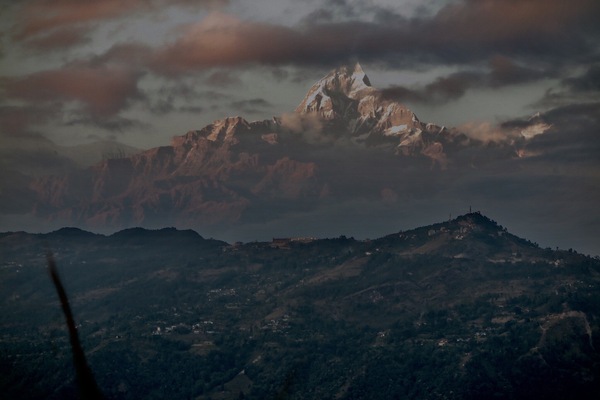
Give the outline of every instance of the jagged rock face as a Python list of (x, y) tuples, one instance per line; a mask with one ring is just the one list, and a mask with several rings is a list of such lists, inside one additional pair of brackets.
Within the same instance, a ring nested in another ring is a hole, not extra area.
[(295, 112), (304, 113), (317, 113), (323, 118), (327, 120), (340, 119), (348, 119), (356, 116), (356, 107), (357, 101), (368, 93), (372, 93), (376, 91), (371, 86), (368, 78), (358, 63), (353, 69), (347, 66), (336, 69), (320, 80), (309, 90), (305, 98), (297, 108)]
[[(269, 198), (284, 198), (290, 201), (302, 198), (318, 197), (323, 185), (315, 178), (317, 168), (314, 163), (291, 160), (283, 155), (279, 160), (263, 156), (277, 141), (276, 133), (269, 131), (276, 126), (272, 121), (250, 123), (239, 116), (218, 121), (198, 131), (192, 131), (173, 139), (171, 145), (151, 149), (130, 157), (107, 160), (79, 174), (60, 177), (46, 177), (37, 181), (32, 187), (38, 194), (38, 212), (93, 226), (109, 226), (136, 225), (157, 221), (166, 215), (173, 220), (181, 222), (195, 221), (202, 225), (221, 223), (232, 223), (240, 219), (248, 205), (258, 196)], [(90, 182), (81, 187), (80, 182)]]
[[(354, 176), (365, 176), (363, 163), (380, 165), (382, 158), (390, 161), (382, 168), (392, 171), (411, 163), (411, 167), (439, 170), (447, 169), (454, 161), (452, 153), (468, 146), (478, 145), (458, 132), (434, 125), (422, 123), (410, 109), (398, 102), (382, 98), (381, 93), (373, 87), (360, 65), (337, 68), (314, 85), (296, 110), (296, 118), (318, 119), (322, 130), (310, 133), (327, 139), (311, 138), (293, 131), (280, 119), (250, 122), (238, 116), (219, 120), (199, 130), (193, 130), (174, 138), (169, 146), (158, 147), (134, 155), (105, 160), (85, 170), (65, 176), (39, 178), (29, 187), (38, 195), (34, 213), (52, 218), (62, 218), (83, 226), (122, 226), (175, 223), (197, 226), (243, 221), (248, 208), (290, 210), (298, 207), (305, 209), (325, 199), (365, 192), (395, 194), (384, 180), (385, 174), (367, 178), (367, 182), (357, 181)], [(323, 149), (341, 139), (363, 158), (361, 162), (343, 158), (336, 150), (329, 153)], [(378, 152), (365, 151), (365, 147), (372, 147)]]
[(354, 135), (366, 132), (391, 135), (413, 127), (420, 127), (420, 123), (414, 113), (400, 103), (382, 100), (379, 91), (372, 87), (368, 78), (358, 63), (352, 68), (345, 66), (334, 70), (314, 84), (295, 111), (302, 114), (316, 113), (326, 120), (342, 120), (348, 129), (349, 134)]
[(444, 151), (446, 142), (453, 141), (458, 133), (433, 124), (423, 124), (412, 111), (399, 102), (383, 99), (380, 92), (371, 86), (368, 78), (358, 62), (353, 68), (346, 66), (334, 70), (325, 77), (314, 84), (295, 111), (301, 114), (315, 114), (327, 121), (332, 128), (342, 130), (344, 134), (354, 137), (356, 141), (372, 145), (388, 144), (396, 146), (396, 153), (402, 155), (421, 155), (429, 158), (443, 169), (447, 164), (447, 156)]

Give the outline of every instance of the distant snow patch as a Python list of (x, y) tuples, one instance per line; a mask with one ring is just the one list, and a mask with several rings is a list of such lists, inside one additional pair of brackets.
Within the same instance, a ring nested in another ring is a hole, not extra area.
[(402, 125), (393, 126), (387, 129), (384, 134), (387, 136), (395, 135), (401, 132), (406, 131), (408, 127), (406, 124), (402, 124)]
[(538, 123), (530, 126), (520, 131), (521, 135), (527, 139), (531, 139), (535, 136), (542, 134), (552, 126), (548, 124), (544, 123)]

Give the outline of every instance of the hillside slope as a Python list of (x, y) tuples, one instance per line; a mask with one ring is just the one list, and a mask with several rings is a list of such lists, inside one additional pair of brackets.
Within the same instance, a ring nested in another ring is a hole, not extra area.
[(21, 232), (0, 234), (0, 330), (1, 390), (10, 398), (33, 399), (75, 398), (75, 393), (68, 342), (59, 305), (43, 264), (46, 249), (53, 250), (69, 294), (89, 363), (107, 397), (118, 399), (192, 398), (203, 399), (328, 398), (351, 399), (427, 398), (461, 399), (594, 398), (600, 388), (600, 261), (573, 252), (544, 249), (512, 234), (485, 215), (470, 213), (449, 221), (365, 241), (344, 237), (330, 239), (282, 238), (273, 241), (230, 244), (202, 237), (193, 231), (128, 229), (106, 237), (70, 228), (38, 236)]

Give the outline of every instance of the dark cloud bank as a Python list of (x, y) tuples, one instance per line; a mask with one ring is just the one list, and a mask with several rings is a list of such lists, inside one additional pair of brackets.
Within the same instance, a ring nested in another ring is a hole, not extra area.
[[(340, 0), (315, 11), (296, 27), (244, 20), (216, 11), (196, 23), (184, 27), (173, 41), (155, 46), (129, 42), (117, 43), (105, 53), (70, 62), (61, 67), (2, 80), (0, 86), (6, 99), (26, 102), (39, 107), (61, 104), (63, 108), (74, 102), (80, 106), (81, 119), (92, 121), (111, 117), (128, 109), (133, 103), (154, 104), (159, 101), (146, 99), (153, 94), (141, 92), (140, 79), (147, 74), (177, 80), (214, 68), (260, 65), (283, 66), (289, 65), (310, 66), (328, 69), (356, 59), (407, 69), (420, 69), (443, 65), (457, 66), (460, 70), (419, 87), (395, 86), (386, 89), (385, 95), (402, 101), (443, 104), (461, 97), (471, 88), (495, 88), (526, 83), (548, 78), (565, 78), (565, 85), (584, 90), (578, 80), (568, 81), (568, 72), (573, 66), (590, 65), (598, 61), (600, 37), (600, 3), (594, 0), (576, 0), (566, 3), (561, 0), (464, 0), (451, 3), (434, 14), (408, 18), (377, 6), (368, 5), (356, 6)], [(190, 6), (195, 2), (173, 1), (133, 1), (123, 4), (111, 0), (85, 7), (78, 1), (64, 1), (52, 6), (44, 1), (31, 1), (19, 8), (18, 21), (10, 32), (14, 41), (25, 46), (52, 48), (79, 46), (85, 29), (91, 30), (99, 21), (133, 18), (137, 12), (152, 13), (167, 5)], [(204, 83), (223, 86), (238, 85), (240, 79), (219, 69), (207, 77)], [(195, 5), (215, 10), (227, 1), (202, 1)], [(546, 102), (556, 105), (561, 96), (552, 92)], [(177, 111), (164, 105), (158, 109), (164, 113)], [(361, 20), (362, 14), (371, 15), (371, 20)], [(98, 127), (111, 127), (106, 123), (98, 123)]]

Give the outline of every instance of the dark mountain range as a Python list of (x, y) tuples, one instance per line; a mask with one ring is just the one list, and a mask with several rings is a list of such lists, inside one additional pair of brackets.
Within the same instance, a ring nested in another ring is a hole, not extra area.
[[(70, 173), (39, 178), (28, 187), (35, 195), (34, 215), (82, 227), (122, 229), (131, 226), (154, 227), (168, 225), (201, 229), (275, 221), (293, 213), (312, 212), (320, 207), (361, 199), (377, 204), (395, 202), (404, 197), (427, 196), (443, 182), (498, 160), (517, 159), (528, 143), (526, 136), (517, 132), (509, 142), (493, 143), (470, 138), (459, 131), (421, 122), (411, 110), (372, 87), (361, 66), (342, 67), (333, 71), (313, 86), (295, 112), (270, 120), (250, 122), (240, 117), (230, 117), (174, 138), (169, 146), (155, 148), (133, 155), (109, 158), (89, 168)], [(540, 122), (533, 121), (515, 129), (521, 133)]]
[(141, 150), (113, 141), (99, 141), (83, 145), (69, 146), (60, 146), (38, 134), (32, 134), (28, 136), (20, 137), (3, 136), (0, 148), (0, 182), (2, 182), (0, 193), (0, 206), (1, 214), (24, 214), (31, 211), (36, 202), (36, 194), (32, 187), (37, 179), (51, 175), (60, 176), (68, 174), (75, 170), (92, 166), (104, 160), (128, 156), (139, 152)]
[(399, 232), (372, 240), (358, 240), (342, 236), (333, 239), (279, 238), (272, 241), (230, 244), (200, 236), (195, 231), (128, 229), (105, 237), (69, 227), (48, 234), (0, 233), (0, 389), (6, 398), (33, 399), (68, 399), (76, 396), (69, 344), (58, 301), (45, 270), (45, 251), (53, 251), (67, 290), (89, 364), (106, 396), (113, 399), (164, 398), (229, 399), (310, 398), (353, 399), (428, 398), (451, 399), (595, 399), (600, 387), (600, 261), (574, 252), (546, 249), (514, 235), (494, 221), (477, 212), (428, 226)]

